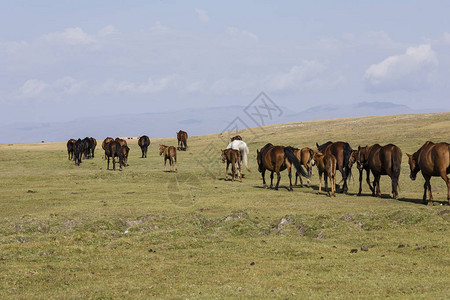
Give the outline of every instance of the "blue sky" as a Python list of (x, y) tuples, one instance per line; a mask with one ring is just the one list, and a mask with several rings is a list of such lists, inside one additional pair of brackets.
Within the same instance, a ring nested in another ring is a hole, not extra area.
[(450, 2), (445, 1), (176, 1), (3, 1), (0, 13), (0, 99), (3, 113), (2, 123), (64, 121), (88, 116), (165, 111), (227, 105), (246, 105), (261, 91), (268, 93), (275, 102), (294, 111), (301, 111), (316, 105), (381, 101), (404, 104), (416, 109), (435, 108), (450, 111), (449, 91), (450, 83)]

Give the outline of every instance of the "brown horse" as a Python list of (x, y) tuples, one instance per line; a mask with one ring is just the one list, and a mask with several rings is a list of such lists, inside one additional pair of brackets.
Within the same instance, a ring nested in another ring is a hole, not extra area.
[(324, 154), (332, 154), (336, 157), (337, 164), (336, 168), (341, 172), (343, 183), (342, 193), (347, 193), (348, 189), (347, 183), (347, 179), (350, 179), (351, 175), (351, 166), (349, 166), (349, 160), (352, 153), (352, 149), (348, 143), (344, 142), (333, 142), (329, 141), (319, 146), (316, 142), (316, 144), (318, 151)]
[(230, 149), (221, 150), (222, 152), (222, 162), (227, 164), (226, 169), (226, 176), (225, 178), (227, 181), (228, 177), (228, 171), (230, 163), (232, 166), (232, 172), (233, 178), (232, 176), (232, 181), (235, 181), (236, 165), (237, 163), (238, 167), (238, 177), (241, 182), (242, 182), (241, 166), (240, 161), (241, 163), (241, 157), (240, 152), (239, 150), (235, 150), (230, 148)]
[(187, 149), (187, 142), (188, 136), (187, 132), (181, 130), (178, 132), (177, 133), (178, 146), (177, 149), (179, 150), (186, 151)]
[(142, 152), (142, 156), (141, 158), (147, 157), (147, 153), (148, 147), (150, 144), (150, 140), (148, 136), (144, 135), (140, 137), (138, 141), (138, 145), (140, 146)]
[[(306, 147), (304, 148), (298, 149), (294, 149), (294, 154), (300, 162), (302, 166), (306, 169), (308, 176), (307, 183), (309, 187), (311, 182), (310, 180), (312, 173), (312, 165), (314, 161), (313, 158), (314, 153), (313, 149)], [(297, 179), (301, 180), (300, 181), (300, 186), (303, 186), (303, 184), (301, 176), (300, 177), (298, 173), (296, 173), (295, 180), (295, 187), (297, 184)]]
[[(116, 137), (115, 141), (120, 143), (121, 147), (126, 149), (127, 148), (129, 149), (127, 145), (127, 141), (118, 137)], [(124, 151), (122, 150), (124, 157), (124, 161), (125, 165), (128, 165), (127, 161), (128, 157), (128, 151)]]
[(124, 157), (122, 153), (122, 148), (119, 142), (115, 141), (110, 141), (110, 142), (106, 144), (106, 147), (105, 154), (107, 157), (107, 169), (109, 169), (109, 165), (110, 157), (112, 158), (113, 166), (113, 170), (115, 170), (115, 165), (116, 163), (115, 158), (118, 157), (119, 159), (119, 169), (121, 170), (123, 165), (124, 166), (125, 166), (124, 159)]
[[(323, 154), (319, 152), (315, 152), (313, 156), (314, 162), (318, 169), (319, 175), (319, 189), (318, 194), (322, 193), (321, 192), (322, 178), (322, 173), (324, 176), (325, 186), (325, 190), (329, 197), (335, 197), (336, 185), (336, 167), (337, 163), (336, 157), (332, 154)], [(328, 179), (330, 180), (331, 188), (331, 194), (328, 188)]]
[(307, 175), (303, 169), (299, 161), (293, 152), (294, 148), (290, 147), (278, 146), (274, 146), (270, 143), (267, 143), (261, 150), (257, 150), (257, 155), (258, 167), (259, 171), (262, 175), (263, 182), (264, 188), (268, 188), (265, 179), (265, 171), (268, 170), (272, 172), (270, 176), (271, 180), (270, 189), (273, 185), (273, 174), (276, 173), (277, 175), (277, 182), (274, 190), (278, 190), (279, 183), (281, 178), (280, 172), (287, 169), (290, 182), (290, 186), (288, 190), (292, 192), (292, 178), (291, 171), (292, 165), (294, 165), (298, 173), (307, 178)]
[(237, 136), (231, 137), (231, 142), (233, 142), (235, 140), (242, 140), (242, 137), (239, 135), (235, 135)]
[(177, 170), (177, 157), (176, 148), (173, 146), (169, 146), (161, 145), (160, 143), (160, 149), (159, 147), (160, 152), (160, 156), (164, 154), (164, 168), (166, 168), (166, 161), (169, 160), (169, 164), (171, 167), (171, 171), (174, 171), (174, 167), (175, 169), (175, 173)]
[(349, 160), (349, 168), (351, 168), (356, 161), (357, 165), (357, 168), (359, 172), (359, 191), (357, 195), (360, 196), (362, 192), (362, 183), (363, 171), (366, 171), (366, 181), (369, 186), (371, 192), (373, 193), (373, 188), (370, 181), (370, 170), (368, 166), (369, 165), (362, 165), (358, 160), (358, 155), (362, 156), (362, 160), (367, 160), (368, 158), (368, 151), (367, 147), (359, 147), (358, 150), (353, 150)]
[(410, 179), (415, 180), (418, 172), (421, 171), (425, 180), (424, 189), (423, 201), (426, 202), (426, 194), (428, 188), (429, 196), (428, 205), (432, 205), (432, 196), (430, 180), (432, 176), (439, 176), (446, 182), (447, 188), (447, 199), (450, 205), (450, 178), (446, 175), (450, 173), (450, 144), (444, 142), (442, 143), (434, 143), (428, 140), (418, 151), (411, 155), (407, 154), (411, 173), (410, 174)]
[[(361, 194), (362, 170), (366, 170), (367, 174), (367, 180), (373, 196), (381, 197), (380, 182), (381, 175), (387, 175), (391, 178), (392, 184), (392, 194), (394, 199), (397, 199), (398, 195), (398, 182), (401, 168), (402, 152), (398, 146), (390, 144), (381, 147), (378, 143), (371, 146), (358, 147), (356, 163), (357, 161), (357, 166), (360, 171), (360, 192)], [(373, 186), (372, 188), (370, 185), (369, 171), (371, 171), (374, 177)]]
[(91, 147), (90, 149), (91, 153), (91, 157), (94, 158), (94, 155), (95, 149), (97, 145), (97, 140), (95, 138), (91, 137), (90, 138), (91, 144), (90, 142)]
[(69, 141), (67, 143), (68, 159), (71, 160), (74, 158), (74, 146), (76, 142), (76, 140), (74, 139), (69, 139)]
[[(110, 142), (115, 140), (111, 137), (107, 137), (103, 140), (102, 144), (102, 148), (105, 152), (106, 151), (107, 148), (107, 144)], [(107, 158), (106, 153), (105, 153), (105, 158), (104, 156), (105, 160)]]

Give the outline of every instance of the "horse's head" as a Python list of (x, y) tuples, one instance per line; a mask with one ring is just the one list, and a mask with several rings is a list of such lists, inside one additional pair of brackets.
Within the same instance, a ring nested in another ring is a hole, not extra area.
[(410, 177), (413, 182), (416, 178), (417, 174), (420, 170), (419, 166), (415, 157), (416, 156), (415, 154), (411, 155), (407, 153), (408, 159), (408, 163), (410, 167)]
[(312, 166), (316, 165), (323, 157), (325, 155), (319, 151), (314, 151), (313, 154), (312, 160), (313, 158)]
[(353, 150), (351, 154), (349, 159), (348, 166), (350, 168), (352, 168), (353, 164), (357, 161), (358, 151), (359, 150)]
[(162, 155), (167, 147), (168, 146), (162, 145), (160, 143), (159, 152), (160, 150), (160, 155)]
[(358, 151), (357, 149), (356, 156), (357, 167), (360, 171), (361, 170), (365, 167), (363, 166), (368, 163), (369, 149), (369, 147), (368, 146), (362, 147), (358, 146)]
[(226, 154), (226, 150), (220, 150), (222, 151), (221, 155), (222, 163), (225, 163), (227, 159)]
[(258, 170), (259, 172), (263, 172), (264, 168), (263, 169), (262, 155), (260, 151), (258, 149), (257, 151), (257, 156)]

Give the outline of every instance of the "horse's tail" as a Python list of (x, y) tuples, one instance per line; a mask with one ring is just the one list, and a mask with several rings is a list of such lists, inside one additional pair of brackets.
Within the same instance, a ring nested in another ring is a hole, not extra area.
[(402, 151), (401, 150), (399, 147), (394, 147), (393, 149), (393, 153), (391, 154), (392, 166), (392, 173), (393, 175), (392, 180), (395, 181), (396, 184), (399, 189), (399, 178), (401, 170)]
[(247, 170), (247, 171), (251, 172), (251, 171), (248, 166), (248, 153), (247, 155), (248, 148), (247, 149), (243, 149), (243, 151), (240, 151), (241, 153), (242, 158), (242, 162), (245, 167)]
[(302, 175), (303, 177), (308, 178), (308, 176), (306, 172), (305, 172), (296, 156), (294, 155), (292, 147), (285, 147), (284, 149), (284, 153), (287, 158), (295, 167), (297, 171), (297, 173)]
[(349, 167), (349, 164), (350, 158), (352, 154), (352, 150), (349, 144), (348, 143), (344, 143), (343, 157), (344, 159), (343, 164), (345, 165), (343, 166), (345, 177), (348, 179), (350, 179), (352, 174), (351, 173), (351, 167)]
[(185, 134), (183, 137), (183, 143), (186, 150), (187, 148), (187, 137)]

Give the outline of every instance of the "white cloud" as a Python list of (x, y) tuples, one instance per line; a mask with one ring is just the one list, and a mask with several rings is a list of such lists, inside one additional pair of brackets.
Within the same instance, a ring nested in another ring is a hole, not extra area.
[(207, 11), (200, 9), (196, 8), (195, 11), (196, 12), (198, 17), (200, 21), (204, 23), (208, 23), (209, 21), (209, 17), (207, 13)]
[(285, 91), (322, 90), (327, 90), (334, 87), (342, 81), (342, 78), (332, 73), (327, 66), (323, 63), (315, 61), (304, 60), (299, 64), (293, 66), (286, 72), (276, 74), (269, 77), (267, 86), (269, 91)]
[(29, 47), (29, 44), (25, 41), (12, 41), (8, 42), (0, 43), (1, 48), (3, 48), (6, 53), (11, 55), (15, 54), (25, 48)]
[(99, 30), (98, 35), (101, 37), (107, 36), (109, 35), (118, 33), (114, 26), (113, 25), (109, 25)]
[(245, 30), (241, 30), (235, 27), (228, 27), (227, 30), (227, 34), (232, 37), (235, 38), (241, 38), (253, 40), (258, 40), (258, 36), (253, 33), (250, 32)]
[(112, 85), (114, 90), (120, 92), (129, 92), (135, 94), (151, 94), (161, 92), (165, 90), (169, 87), (169, 84), (173, 82), (175, 76), (167, 76), (159, 79), (155, 79), (150, 76), (145, 82), (137, 83), (125, 81), (120, 82), (116, 85)]
[(61, 32), (57, 32), (46, 34), (44, 37), (45, 40), (52, 42), (58, 42), (71, 45), (85, 45), (90, 44), (95, 42), (95, 37), (91, 36), (86, 33), (79, 27), (73, 28), (68, 28)]
[(20, 89), (20, 96), (24, 98), (33, 98), (40, 95), (48, 86), (49, 85), (44, 82), (39, 80), (34, 79), (30, 79), (25, 82)]
[(415, 47), (409, 47), (404, 54), (395, 55), (387, 58), (380, 63), (371, 65), (365, 72), (364, 79), (367, 90), (371, 92), (385, 92), (397, 90), (401, 90), (414, 91), (429, 88), (432, 83), (432, 77), (438, 65), (438, 60), (435, 53), (429, 44), (425, 44)]
[(52, 99), (57, 99), (64, 96), (68, 96), (78, 94), (82, 89), (86, 82), (77, 80), (69, 76), (66, 76), (49, 83), (41, 80), (33, 79), (28, 80), (20, 87), (18, 96), (21, 98), (39, 98), (48, 97)]

